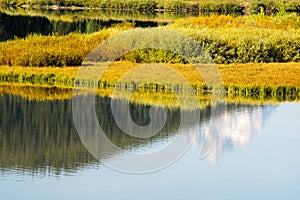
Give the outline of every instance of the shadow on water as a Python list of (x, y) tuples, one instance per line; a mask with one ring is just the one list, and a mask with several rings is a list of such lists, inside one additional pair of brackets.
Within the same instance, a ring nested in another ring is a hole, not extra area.
[(192, 12), (186, 13), (180, 12), (138, 11), (106, 10), (73, 10), (67, 9), (59, 10), (22, 8), (4, 7), (0, 7), (0, 41), (8, 40), (17, 37), (22, 38), (34, 33), (45, 35), (56, 33), (61, 35), (71, 33), (69, 32), (91, 33), (95, 32), (106, 27), (110, 27), (116, 24), (126, 22), (132, 23), (137, 27), (154, 27), (166, 25), (174, 21), (175, 19), (189, 17), (203, 15), (209, 15), (213, 13), (207, 12), (200, 13), (198, 12)]
[(79, 10), (75, 11), (69, 10), (41, 10), (35, 9), (9, 8), (5, 9), (1, 7), (0, 12), (0, 41), (4, 41), (17, 37), (22, 38), (34, 33), (45, 35), (56, 33), (60, 35), (67, 34), (71, 32), (90, 33), (95, 32), (106, 27), (110, 27), (116, 24), (127, 22), (133, 23), (137, 27), (156, 27), (161, 25), (165, 25), (177, 18), (183, 17), (187, 16), (182, 13), (172, 13), (150, 12), (127, 11), (91, 10)]
[[(7, 94), (3, 94), (0, 98), (0, 168), (2, 174), (13, 173), (20, 174), (29, 173), (33, 175), (51, 175), (60, 176), (66, 174), (71, 174), (89, 167), (96, 167), (101, 165), (101, 161), (116, 157), (127, 152), (138, 151), (142, 149), (151, 149), (155, 146), (159, 146), (164, 145), (178, 134), (178, 127), (180, 123), (181, 115), (189, 116), (194, 111), (177, 108), (165, 108), (167, 115), (167, 120), (162, 130), (156, 135), (146, 139), (141, 139), (130, 136), (124, 133), (116, 124), (111, 111), (111, 98), (107, 96), (96, 96), (96, 112), (101, 126), (109, 139), (115, 144), (120, 147), (120, 152), (113, 151), (101, 158), (99, 162), (86, 150), (79, 137), (74, 126), (72, 111), (72, 103), (71, 99), (61, 100), (48, 100), (42, 101), (25, 99), (17, 95)], [(274, 110), (274, 106), (251, 105), (235, 104), (227, 104), (223, 113), (211, 113), (212, 107), (201, 108), (201, 115), (199, 120), (194, 123), (190, 124), (185, 128), (196, 132), (196, 139), (193, 144), (198, 148), (200, 153), (207, 153), (207, 158), (214, 162), (226, 151), (234, 149), (237, 146), (243, 146), (249, 143), (252, 137), (260, 131), (264, 125), (264, 121)], [(149, 122), (149, 106), (140, 104), (130, 103), (130, 112), (133, 119), (138, 125), (147, 125)], [(217, 124), (220, 116), (224, 117), (225, 121), (220, 137), (217, 140), (217, 145), (212, 149), (204, 149), (213, 146), (210, 144), (216, 142), (216, 133), (208, 128)], [(122, 104), (122, 99), (115, 99), (118, 103)]]
[(99, 19), (78, 19), (76, 18), (70, 21), (56, 20), (49, 20), (48, 18), (41, 16), (11, 16), (0, 12), (0, 35), (1, 41), (12, 39), (15, 37), (22, 38), (34, 33), (45, 35), (56, 33), (60, 35), (64, 35), (73, 32), (88, 33), (92, 33), (97, 31), (100, 29), (124, 22), (129, 22), (134, 23), (136, 27), (156, 27), (162, 24), (166, 24), (166, 22), (162, 23), (157, 22), (153, 21), (143, 21), (121, 20), (117, 20), (111, 19), (107, 20)]

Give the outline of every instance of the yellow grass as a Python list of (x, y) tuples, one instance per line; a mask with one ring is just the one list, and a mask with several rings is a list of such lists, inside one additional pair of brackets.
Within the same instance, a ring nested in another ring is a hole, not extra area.
[[(300, 87), (300, 63), (251, 63), (249, 64), (240, 64), (220, 65), (216, 65), (220, 73), (225, 85), (255, 85), (259, 86), (264, 85), (272, 87), (280, 85), (283, 86), (291, 86)], [(13, 73), (18, 74), (53, 74), (56, 76), (62, 76), (72, 78), (76, 77), (80, 67), (46, 67), (42, 68), (28, 67), (18, 67), (0, 66), (0, 75), (2, 76)], [(128, 71), (138, 66), (142, 66), (144, 64), (140, 64), (128, 62), (116, 62), (109, 66), (101, 78), (113, 83), (119, 79)], [(166, 64), (170, 67), (186, 78), (190, 83), (199, 85), (203, 84), (203, 80), (199, 75), (198, 71), (191, 65), (177, 64)], [(163, 79), (175, 83), (176, 80), (170, 79), (170, 74), (161, 74), (161, 69), (152, 73), (140, 73), (131, 81), (136, 81), (136, 82), (159, 76), (161, 80)]]

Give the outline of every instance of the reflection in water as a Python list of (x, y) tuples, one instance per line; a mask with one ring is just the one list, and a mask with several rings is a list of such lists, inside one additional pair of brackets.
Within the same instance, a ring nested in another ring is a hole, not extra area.
[[(208, 121), (206, 121), (201, 124), (199, 133), (197, 135), (197, 139), (195, 145), (200, 148), (199, 153), (201, 158), (206, 157), (213, 162), (216, 162), (218, 157), (222, 156), (225, 151), (230, 151), (237, 147), (241, 147), (245, 146), (250, 143), (251, 139), (257, 134), (261, 131), (264, 125), (264, 121), (269, 117), (271, 113), (274, 109), (274, 106), (256, 106), (234, 105), (236, 106), (229, 105), (230, 109), (226, 109), (224, 114), (220, 131), (221, 132), (217, 135), (211, 127), (215, 127), (219, 126), (220, 121), (220, 117), (212, 118)], [(210, 148), (213, 146), (215, 148)]]
[(85, 17), (79, 18), (76, 13), (71, 13), (68, 15), (69, 19), (64, 21), (64, 17), (57, 17), (55, 18), (47, 17), (47, 12), (43, 13), (43, 11), (40, 15), (34, 16), (26, 15), (24, 16), (16, 14), (12, 15), (7, 14), (0, 11), (0, 41), (3, 41), (11, 39), (15, 37), (25, 37), (30, 34), (35, 33), (44, 35), (48, 35), (54, 33), (61, 35), (67, 34), (73, 32), (88, 33), (92, 33), (97, 31), (102, 28), (111, 26), (119, 23), (126, 22), (133, 22), (136, 27), (156, 27), (159, 25), (164, 25), (168, 22), (162, 22), (154, 21), (150, 19), (146, 21), (135, 20), (121, 19), (115, 19), (107, 18), (103, 19), (101, 16), (97, 17)]
[[(39, 173), (44, 174), (52, 174), (57, 175), (74, 173), (87, 167), (94, 167), (99, 166), (99, 162), (93, 158), (80, 141), (73, 124), (71, 100), (52, 100), (42, 101), (28, 100), (18, 96), (5, 94), (0, 97), (0, 168), (3, 174), (10, 172), (20, 174), (29, 172), (35, 174)], [(107, 136), (113, 143), (120, 147), (120, 152), (109, 152), (109, 155), (105, 155), (102, 159), (107, 159), (126, 154), (126, 152), (147, 152), (168, 144), (178, 133), (177, 133), (181, 115), (189, 115), (193, 111), (182, 111), (179, 109), (170, 109), (166, 108), (167, 118), (165, 125), (161, 131), (155, 136), (145, 139), (138, 139), (123, 133), (116, 124), (112, 116), (111, 109), (111, 99), (108, 97), (102, 97), (96, 96), (96, 108), (99, 121)], [(224, 150), (232, 149), (236, 146), (243, 146), (249, 143), (250, 139), (262, 128), (265, 119), (274, 108), (270, 106), (257, 106), (227, 105), (223, 116), (225, 120), (221, 136), (218, 141), (216, 148), (209, 154), (209, 159), (216, 160), (216, 158), (222, 154)], [(209, 127), (214, 126), (220, 116), (214, 115), (212, 117), (209, 106), (205, 109), (201, 110), (201, 120), (190, 125), (185, 129), (191, 131), (197, 131), (197, 143), (204, 153), (206, 146), (211, 146), (210, 142), (215, 142), (214, 133), (203, 131)], [(149, 121), (149, 106), (134, 104), (130, 104), (130, 112), (134, 121), (141, 125), (146, 125)]]

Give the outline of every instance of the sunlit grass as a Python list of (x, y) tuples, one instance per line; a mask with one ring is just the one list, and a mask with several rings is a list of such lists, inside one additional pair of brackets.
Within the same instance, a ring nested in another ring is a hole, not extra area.
[[(284, 98), (289, 95), (290, 100), (299, 95), (300, 81), (300, 63), (272, 63), (268, 64), (244, 64), (216, 65), (224, 85), (229, 95), (233, 97), (238, 96), (259, 96), (263, 97), (270, 96)], [(167, 66), (174, 71), (174, 75), (170, 73), (167, 75), (161, 72), (160, 68), (152, 73), (147, 70), (147, 65), (128, 62), (120, 62), (115, 62), (106, 69), (101, 77), (99, 85), (99, 89), (112, 88), (119, 85), (123, 89), (137, 89), (142, 86), (141, 92), (151, 91), (165, 93), (177, 91), (180, 88), (185, 89), (184, 85), (189, 84), (196, 89), (196, 93), (204, 95), (211, 89), (206, 87), (206, 83), (194, 66), (183, 64), (168, 64)], [(62, 87), (67, 87), (72, 88), (77, 74), (81, 67), (71, 67), (55, 68), (47, 67), (43, 68), (25, 67), (14, 67), (2, 66), (0, 69), (0, 79), (2, 83), (16, 83)], [(138, 72), (126, 79), (122, 78), (127, 72), (129, 73), (134, 69), (138, 69)], [(184, 83), (175, 76), (175, 71), (187, 80), (186, 84)], [(102, 68), (92, 70), (104, 70), (105, 65), (102, 65)], [(202, 73), (209, 73), (209, 71), (202, 71)], [(137, 88), (130, 88), (135, 84)]]
[(198, 28), (204, 27), (213, 28), (231, 28), (235, 27), (242, 28), (250, 28), (248, 27), (254, 28), (277, 29), (288, 29), (286, 28), (294, 29), (298, 29), (300, 26), (300, 17), (295, 14), (290, 14), (282, 16), (272, 16), (252, 15), (245, 17), (246, 16), (235, 17), (228, 15), (222, 15), (220, 16), (216, 15), (206, 16), (192, 17), (183, 19), (176, 19), (173, 26), (181, 27)]
[[(220, 72), (222, 79), (226, 85), (232, 84), (241, 85), (262, 85), (275, 86), (282, 85), (286, 86), (291, 85), (296, 86), (300, 86), (300, 63), (250, 63), (246, 64), (216, 65)], [(21, 74), (28, 75), (53, 75), (56, 77), (67, 77), (71, 79), (76, 77), (76, 76), (81, 67), (45, 67), (41, 68), (35, 67), (24, 67), (16, 66), (12, 67), (6, 66), (0, 66), (0, 76), (5, 77), (18, 78)], [(101, 78), (113, 82), (118, 81), (126, 72), (139, 66), (142, 66), (146, 64), (141, 64), (122, 61), (118, 61), (109, 66), (105, 71)], [(166, 65), (175, 70), (184, 77), (192, 84), (200, 84), (204, 83), (202, 78), (199, 76), (199, 72), (191, 64), (162, 64), (162, 66)], [(157, 72), (153, 72), (152, 74), (140, 72), (134, 81), (138, 82), (147, 79), (151, 79), (151, 76), (157, 77), (159, 70)], [(161, 80), (167, 80), (171, 82), (176, 83), (176, 80), (168, 80), (170, 78), (163, 74)], [(102, 70), (107, 66), (103, 64), (103, 68), (98, 68)]]
[[(156, 29), (159, 31), (163, 31), (167, 30), (180, 32), (185, 36), (196, 40), (211, 57), (215, 63), (221, 64), (240, 63), (250, 63), (291, 62), (300, 62), (300, 17), (295, 15), (269, 17), (263, 16), (248, 16), (235, 18), (230, 16), (218, 16), (202, 17), (178, 20), (173, 24)], [(79, 66), (84, 60), (87, 55), (99, 44), (106, 39), (126, 30), (131, 30), (135, 27), (131, 24), (122, 24), (91, 34), (82, 34), (74, 33), (64, 36), (53, 35), (49, 36), (31, 35), (24, 39), (16, 39), (0, 43), (0, 65), (21, 66), (34, 66), (38, 67), (49, 66)], [(180, 58), (180, 54), (175, 56), (170, 52), (165, 52), (161, 50), (147, 49), (142, 49), (123, 56), (119, 59), (134, 62), (146, 62), (185, 63), (184, 59)], [(193, 47), (186, 46), (182, 45), (181, 41), (173, 41), (177, 48), (186, 48), (178, 50), (182, 51), (193, 52)], [(147, 44), (147, 38), (142, 42)], [(114, 55), (114, 51), (108, 53)]]

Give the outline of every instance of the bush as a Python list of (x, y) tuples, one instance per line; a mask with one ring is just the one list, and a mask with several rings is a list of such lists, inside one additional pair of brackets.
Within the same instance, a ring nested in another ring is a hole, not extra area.
[(250, 10), (250, 14), (257, 14), (261, 13), (262, 10), (264, 12), (262, 13), (269, 15), (273, 15), (279, 13), (279, 14), (283, 14), (286, 12), (295, 12), (299, 13), (300, 11), (300, 3), (299, 1), (289, 0), (259, 0), (261, 1), (256, 1), (251, 3)]
[(225, 3), (213, 2), (207, 2), (205, 3), (201, 3), (199, 7), (199, 10), (202, 12), (212, 12), (222, 14), (236, 14), (240, 15), (244, 13), (244, 9), (246, 9), (241, 5), (237, 3), (223, 2)]
[(77, 66), (81, 65), (85, 56), (98, 44), (109, 36), (109, 31), (105, 30), (91, 35), (77, 34), (72, 33), (66, 36), (62, 36), (54, 35), (49, 36), (31, 35), (24, 39), (17, 39), (0, 43), (0, 64), (4, 65), (15, 66)]

